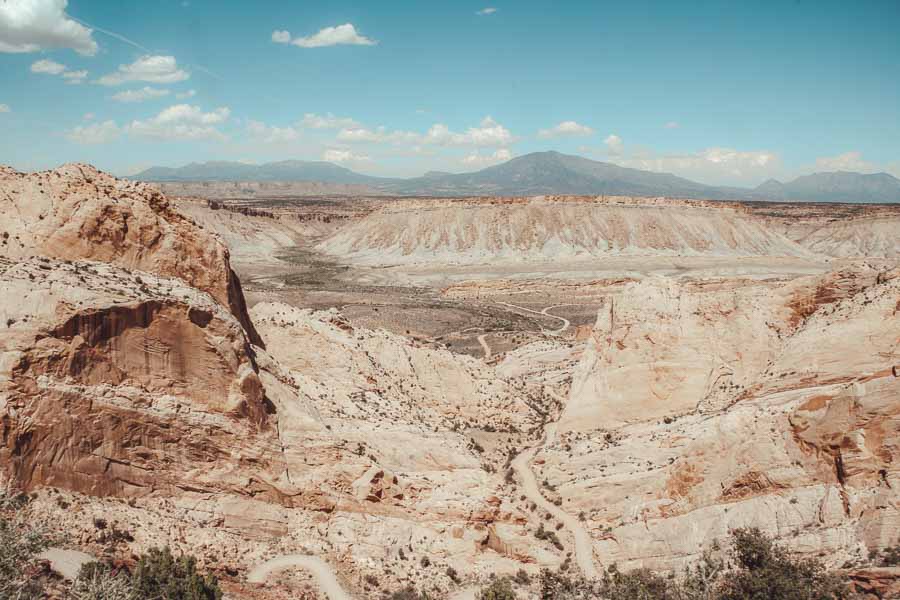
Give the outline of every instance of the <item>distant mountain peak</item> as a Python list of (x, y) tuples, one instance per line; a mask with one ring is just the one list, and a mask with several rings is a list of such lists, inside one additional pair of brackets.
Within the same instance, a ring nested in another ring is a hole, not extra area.
[(321, 161), (286, 160), (258, 165), (226, 161), (194, 162), (179, 168), (152, 167), (132, 178), (149, 181), (299, 181), (365, 185), (381, 193), (418, 196), (444, 196), (491, 195), (501, 196), (560, 195), (613, 195), (732, 200), (759, 200), (845, 202), (900, 202), (900, 180), (886, 173), (867, 174), (841, 171), (809, 174), (785, 183), (772, 178), (752, 189), (709, 186), (671, 174), (639, 170), (550, 150), (525, 154), (475, 172), (456, 174), (432, 170), (419, 177), (408, 179), (389, 179), (360, 174), (340, 165)]

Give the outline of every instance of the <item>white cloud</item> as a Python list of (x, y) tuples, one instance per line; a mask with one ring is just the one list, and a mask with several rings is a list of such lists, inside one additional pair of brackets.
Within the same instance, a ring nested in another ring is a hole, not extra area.
[(176, 59), (172, 56), (150, 55), (144, 55), (131, 64), (119, 66), (116, 72), (101, 77), (97, 82), (102, 85), (113, 86), (120, 85), (127, 82), (138, 81), (160, 84), (168, 84), (183, 81), (190, 77), (189, 73), (178, 67)]
[(154, 88), (146, 86), (144, 88), (119, 92), (113, 95), (111, 99), (125, 103), (137, 103), (152, 99), (166, 96), (170, 93), (169, 90)]
[(91, 112), (83, 114), (83, 120), (86, 121), (91, 121), (95, 119), (95, 114)]
[(358, 155), (348, 150), (332, 149), (328, 149), (323, 153), (322, 158), (323, 160), (331, 162), (362, 162), (369, 161), (370, 157), (363, 155)]
[(712, 147), (698, 152), (678, 155), (655, 156), (651, 154), (614, 160), (618, 165), (659, 172), (668, 172), (706, 183), (723, 184), (755, 184), (763, 180), (779, 175), (782, 169), (778, 155), (769, 151), (742, 151), (728, 148)]
[(900, 178), (900, 160), (888, 162), (875, 162), (868, 160), (858, 151), (851, 151), (834, 156), (817, 158), (813, 164), (804, 166), (797, 171), (801, 174), (808, 174), (818, 172), (846, 171), (866, 173), (868, 174), (884, 172)]
[(486, 7), (476, 12), (477, 15), (485, 16), (486, 15), (490, 15), (496, 13), (498, 9), (494, 7)]
[(78, 126), (66, 132), (66, 137), (71, 141), (80, 144), (101, 144), (113, 141), (119, 137), (122, 131), (114, 121), (110, 120), (100, 123), (93, 123), (89, 125), (82, 126)]
[(213, 125), (224, 123), (230, 116), (230, 110), (226, 107), (221, 107), (209, 112), (203, 112), (200, 107), (183, 104), (179, 104), (167, 108), (151, 119), (134, 121), (126, 128), (129, 134), (158, 139), (173, 139), (191, 140), (206, 139), (225, 140), (226, 136)]
[(92, 30), (71, 19), (66, 13), (67, 0), (4, 0), (0, 5), (0, 52), (15, 53), (35, 52), (46, 49), (69, 48), (83, 55), (92, 56), (98, 52), (98, 46), (92, 37)]
[(85, 80), (88, 75), (88, 70), (80, 70), (78, 71), (69, 71), (65, 72), (62, 76), (66, 81), (67, 84), (81, 84)]
[(418, 133), (404, 131), (390, 131), (383, 127), (379, 127), (374, 130), (367, 129), (363, 127), (342, 128), (337, 135), (338, 141), (353, 143), (414, 143), (420, 141), (421, 137)]
[(64, 65), (48, 59), (42, 59), (35, 62), (31, 65), (30, 70), (33, 73), (55, 75), (59, 75), (66, 71), (67, 67)]
[(511, 152), (507, 149), (499, 149), (492, 154), (488, 155), (480, 155), (477, 151), (464, 157), (461, 161), (465, 165), (473, 167), (484, 167), (510, 160), (512, 156)]
[(328, 129), (351, 128), (359, 127), (359, 123), (350, 118), (341, 118), (337, 117), (330, 112), (323, 116), (313, 113), (306, 113), (300, 122), (300, 126), (311, 129)]
[(196, 90), (192, 89), (191, 89), (184, 92), (177, 93), (176, 96), (177, 99), (188, 99), (193, 97), (197, 94)]
[(6, 104), (0, 104), (0, 113), (8, 113), (12, 112), (10, 107)]
[(88, 75), (88, 70), (69, 71), (67, 66), (48, 59), (42, 59), (32, 63), (29, 69), (32, 73), (52, 75), (60, 75), (65, 79), (68, 84), (81, 84)]
[(594, 134), (594, 130), (587, 126), (578, 123), (574, 121), (564, 121), (549, 129), (542, 129), (538, 131), (538, 137), (544, 139), (567, 136), (589, 136)]
[(259, 121), (251, 120), (247, 124), (247, 130), (250, 135), (258, 141), (266, 143), (284, 143), (296, 140), (300, 134), (294, 127), (286, 127), (282, 128), (271, 126)]
[(843, 171), (866, 172), (871, 173), (883, 170), (875, 164), (868, 161), (864, 160), (860, 152), (853, 151), (830, 157), (820, 157), (815, 160), (815, 171)]
[(334, 27), (327, 27), (310, 36), (291, 39), (290, 31), (282, 30), (277, 30), (272, 33), (271, 40), (276, 43), (289, 44), (304, 48), (311, 48), (326, 47), (338, 45), (363, 45), (367, 46), (376, 45), (377, 42), (358, 33), (352, 24), (348, 23)]
[(169, 107), (162, 111), (154, 118), (157, 123), (163, 124), (181, 122), (186, 122), (202, 124), (216, 124), (224, 122), (230, 115), (230, 109), (226, 107), (221, 107), (205, 114), (200, 107), (186, 104), (177, 104)]
[(516, 139), (510, 131), (488, 116), (483, 119), (478, 127), (468, 128), (465, 133), (457, 133), (450, 130), (446, 125), (438, 123), (432, 126), (426, 134), (423, 141), (430, 144), (460, 146), (505, 146), (513, 143)]
[(680, 124), (676, 121), (669, 121), (663, 126), (667, 129), (675, 129), (680, 127)]
[(615, 134), (611, 134), (604, 139), (604, 144), (606, 145), (608, 153), (611, 155), (617, 155), (621, 154), (624, 146), (622, 138)]

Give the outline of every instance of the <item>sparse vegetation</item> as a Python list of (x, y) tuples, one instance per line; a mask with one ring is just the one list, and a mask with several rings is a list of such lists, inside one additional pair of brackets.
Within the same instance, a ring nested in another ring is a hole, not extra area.
[(153, 548), (139, 559), (132, 578), (132, 585), (140, 598), (165, 598), (169, 600), (221, 600), (222, 592), (215, 577), (202, 575), (197, 571), (195, 558), (191, 556), (174, 557), (169, 548), (159, 549)]
[(480, 589), (477, 595), (477, 600), (516, 600), (517, 596), (514, 591), (509, 579), (505, 578), (499, 578), (494, 580)]
[(732, 533), (730, 554), (724, 555), (716, 545), (703, 554), (702, 558), (680, 576), (659, 574), (645, 568), (621, 573), (614, 564), (604, 572), (601, 580), (595, 584), (578, 577), (569, 576), (563, 572), (542, 571), (540, 581), (540, 600), (697, 600), (847, 600), (855, 597), (847, 584), (836, 575), (828, 572), (818, 560), (794, 557), (757, 529), (738, 529)]
[(139, 600), (129, 575), (125, 570), (116, 570), (107, 565), (99, 563), (89, 563), (83, 566), (72, 588), (72, 597), (76, 600)]
[(21, 510), (27, 503), (27, 498), (23, 496), (8, 497), (0, 495), (0, 598), (4, 599), (27, 600), (33, 598), (40, 598), (44, 596), (40, 580), (35, 575), (37, 555), (47, 547), (49, 543), (47, 538), (43, 532), (29, 523)]

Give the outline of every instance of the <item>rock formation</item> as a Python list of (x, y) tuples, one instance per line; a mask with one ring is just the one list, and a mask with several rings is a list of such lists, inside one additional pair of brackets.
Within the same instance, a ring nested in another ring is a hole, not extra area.
[(628, 566), (679, 567), (696, 557), (698, 550), (737, 526), (759, 526), (799, 550), (825, 552), (832, 561), (862, 559), (871, 550), (893, 544), (900, 524), (899, 473), (895, 458), (900, 450), (900, 381), (891, 370), (900, 355), (900, 272), (861, 268), (786, 282), (680, 284), (669, 280), (649, 280), (631, 285), (603, 309), (574, 378), (571, 394), (560, 422), (561, 439), (546, 452), (542, 474), (561, 493), (568, 512), (584, 512), (592, 526), (596, 556)]
[(259, 345), (260, 341), (247, 315), (240, 284), (229, 263), (229, 250), (220, 240), (195, 224), (174, 209), (167, 198), (150, 185), (117, 179), (88, 165), (70, 164), (51, 171), (21, 174), (7, 167), (0, 168), (0, 255), (13, 259), (35, 255), (64, 260), (90, 260), (111, 263), (130, 270), (140, 270), (157, 275), (180, 278), (193, 287), (209, 293), (218, 301), (229, 308), (247, 332), (252, 342)]
[[(821, 555), (834, 567), (897, 543), (900, 478), (900, 269), (888, 267), (893, 238), (881, 225), (874, 260), (848, 260), (868, 248), (851, 234), (826, 234), (819, 223), (792, 237), (749, 209), (699, 202), (617, 199), (478, 200), (466, 204), (402, 202), (321, 230), (261, 217), (251, 225), (216, 217), (214, 228), (237, 240), (263, 240), (265, 252), (237, 243), (250, 266), (311, 231), (326, 237), (320, 248), (367, 265), (387, 263), (577, 260), (623, 255), (761, 258), (776, 256), (814, 262), (813, 276), (621, 276), (564, 288), (565, 295), (603, 296), (595, 325), (514, 304), (528, 282), (488, 284), (464, 282), (428, 301), (482, 296), (492, 305), (555, 323), (517, 347), (502, 349), (488, 361), (454, 353), (437, 341), (360, 327), (337, 310), (313, 310), (266, 300), (248, 310), (221, 237), (194, 223), (151, 186), (117, 180), (81, 164), (36, 174), (0, 170), (0, 475), (3, 487), (34, 493), (36, 516), (63, 529), (83, 549), (109, 548), (91, 523), (99, 517), (132, 529), (133, 541), (118, 553), (166, 544), (198, 554), (204, 565), (220, 572), (237, 597), (255, 595), (259, 585), (241, 580), (251, 569), (307, 555), (338, 570), (351, 590), (367, 589), (365, 575), (391, 574), (386, 584), (425, 580), (444, 591), (458, 588), (457, 580), (571, 564), (586, 573), (610, 564), (679, 569), (735, 526), (758, 525), (797, 551)], [(874, 568), (853, 574), (862, 589), (891, 589), (892, 573)], [(544, 280), (539, 297), (552, 297), (557, 284)]]

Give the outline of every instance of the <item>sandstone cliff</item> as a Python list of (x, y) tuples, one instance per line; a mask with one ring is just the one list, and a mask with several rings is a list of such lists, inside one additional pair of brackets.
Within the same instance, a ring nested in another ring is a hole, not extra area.
[(207, 292), (231, 310), (256, 345), (260, 341), (247, 315), (240, 284), (229, 263), (229, 250), (218, 238), (198, 226), (173, 208), (167, 198), (150, 185), (117, 179), (88, 165), (69, 164), (51, 171), (23, 174), (6, 167), (0, 169), (0, 255), (12, 259), (33, 256), (70, 260), (90, 260), (111, 263), (130, 270), (141, 270), (163, 276), (180, 278), (191, 286)]
[(569, 512), (585, 512), (592, 529), (596, 556), (622, 564), (671, 568), (689, 562), (706, 543), (726, 537), (729, 527), (760, 526), (800, 551), (824, 552), (832, 563), (863, 558), (870, 551), (893, 543), (900, 525), (898, 453), (900, 449), (900, 383), (895, 365), (900, 361), (900, 273), (861, 268), (788, 282), (693, 284), (654, 279), (630, 285), (620, 296), (608, 299), (575, 376), (572, 391), (560, 423), (562, 437), (546, 454), (543, 475), (560, 490)]

